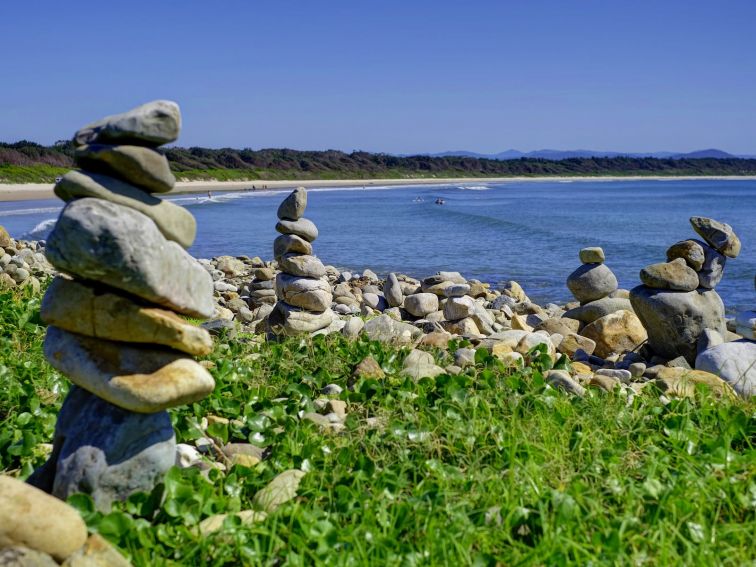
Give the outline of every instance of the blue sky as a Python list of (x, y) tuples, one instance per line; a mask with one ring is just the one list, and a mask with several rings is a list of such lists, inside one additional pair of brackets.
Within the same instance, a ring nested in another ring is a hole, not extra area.
[(159, 97), (178, 101), (185, 121), (179, 145), (420, 152), (464, 149), (478, 151), (590, 148), (623, 151), (685, 151), (714, 147), (737, 153), (756, 153), (756, 0), (655, 0), (379, 1), (159, 1), (10, 1), (0, 3), (0, 142), (26, 138), (46, 144), (71, 135), (81, 124)]

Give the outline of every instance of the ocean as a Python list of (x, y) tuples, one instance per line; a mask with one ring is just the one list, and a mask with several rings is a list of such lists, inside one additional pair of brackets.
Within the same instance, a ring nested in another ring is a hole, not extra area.
[[(392, 270), (423, 278), (440, 270), (460, 271), (464, 276), (496, 285), (511, 279), (518, 281), (533, 300), (541, 303), (571, 300), (564, 279), (579, 265), (578, 250), (587, 246), (602, 246), (608, 264), (624, 289), (639, 284), (638, 271), (647, 264), (664, 261), (666, 248), (680, 240), (697, 237), (687, 220), (693, 215), (706, 216), (731, 224), (743, 243), (739, 258), (727, 260), (724, 279), (717, 288), (729, 312), (756, 307), (754, 279), (756, 272), (756, 181), (703, 180), (545, 181), (354, 188), (310, 189), (306, 216), (316, 223), (321, 234), (314, 244), (315, 252), (325, 263), (358, 273), (368, 267), (381, 276)], [(177, 196), (170, 199), (188, 208), (198, 220), (198, 237), (190, 253), (205, 258), (226, 254), (271, 258), (277, 207), (286, 192), (256, 191), (194, 196)], [(16, 238), (44, 238), (51, 228), (62, 205), (57, 201), (0, 202), (0, 223)], [(434, 203), (440, 197), (444, 205)]]

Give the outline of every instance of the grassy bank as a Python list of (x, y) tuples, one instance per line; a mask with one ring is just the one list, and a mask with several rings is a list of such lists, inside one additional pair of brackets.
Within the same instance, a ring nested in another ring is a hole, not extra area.
[[(340, 564), (433, 565), (560, 565), (564, 564), (743, 565), (754, 562), (753, 534), (756, 529), (756, 405), (712, 400), (703, 393), (697, 401), (675, 400), (665, 406), (655, 394), (638, 396), (629, 404), (624, 396), (591, 390), (586, 398), (573, 398), (545, 387), (541, 374), (552, 362), (535, 352), (529, 365), (520, 371), (504, 370), (498, 361), (480, 350), (476, 365), (461, 375), (411, 381), (398, 374), (407, 351), (367, 341), (348, 342), (339, 336), (264, 344), (242, 335), (234, 340), (221, 340), (210, 357), (218, 387), (205, 401), (171, 411), (179, 442), (191, 443), (202, 435), (201, 419), (212, 415), (234, 420), (227, 424), (218, 422), (207, 432), (220, 441), (252, 442), (267, 448), (268, 456), (254, 467), (233, 466), (227, 472), (211, 471), (209, 483), (194, 469), (174, 469), (151, 497), (137, 494), (106, 516), (94, 512), (87, 498), (73, 498), (91, 526), (120, 547), (136, 565)], [(52, 437), (56, 412), (67, 390), (67, 382), (45, 363), (40, 350), (44, 332), (38, 317), (39, 297), (0, 291), (0, 469), (22, 477), (44, 461), (44, 446)], [(250, 509), (252, 496), (277, 474), (292, 467), (307, 471), (296, 496), (261, 522), (246, 526), (228, 519), (221, 533), (199, 536), (196, 524), (211, 514)], [(345, 430), (341, 434), (326, 433), (298, 416), (312, 410), (322, 387), (333, 382), (345, 388), (340, 398), (349, 404)], [(387, 374), (383, 380), (360, 379), (349, 392), (346, 379), (365, 356), (375, 357)], [(450, 354), (435, 351), (439, 363), (449, 363)]]

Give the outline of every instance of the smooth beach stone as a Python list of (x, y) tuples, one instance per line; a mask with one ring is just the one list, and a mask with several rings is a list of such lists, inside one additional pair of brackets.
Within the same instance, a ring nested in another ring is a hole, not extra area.
[(409, 295), (404, 298), (404, 309), (412, 315), (416, 317), (423, 317), (438, 310), (439, 306), (438, 296), (432, 293), (419, 293), (417, 294)]
[(3, 547), (0, 544), (0, 564), (4, 567), (60, 567), (59, 563), (49, 555), (43, 552), (34, 550), (27, 547), (12, 545), (8, 547)]
[(466, 284), (467, 280), (458, 272), (448, 271), (439, 271), (436, 275), (431, 277), (438, 279), (438, 281), (449, 281), (456, 284)]
[(714, 290), (704, 290), (700, 289), (688, 292), (660, 290), (649, 288), (644, 285), (632, 289), (630, 300), (635, 311), (648, 333), (648, 343), (653, 352), (669, 360), (683, 355), (690, 364), (694, 363), (697, 352), (697, 342), (705, 329), (712, 329), (724, 336), (725, 332), (724, 306), (720, 297)]
[(711, 246), (724, 255), (731, 258), (735, 258), (739, 255), (741, 247), (741, 242), (729, 224), (722, 223), (710, 218), (696, 216), (690, 217), (690, 222), (694, 230)]
[(281, 203), (277, 211), (277, 217), (281, 220), (286, 220), (295, 221), (300, 219), (304, 214), (307, 204), (307, 193), (304, 187), (299, 187), (291, 192)]
[(473, 313), (470, 316), (476, 324), (476, 325), (483, 334), (489, 335), (494, 332), (493, 325), (495, 324), (495, 320), (491, 314), (481, 305), (475, 301), (473, 309)]
[(299, 307), (317, 312), (322, 312), (330, 307), (333, 300), (330, 284), (325, 279), (306, 278), (294, 276), (284, 273), (279, 273), (276, 277), (276, 293), (277, 297), (292, 306)]
[(472, 316), (475, 312), (476, 302), (472, 298), (465, 296), (461, 297), (453, 297), (448, 299), (445, 304), (443, 309), (445, 318), (450, 321), (460, 320)]
[(587, 324), (591, 323), (596, 320), (611, 313), (622, 310), (633, 310), (629, 299), (610, 297), (605, 297), (569, 310), (563, 314), (563, 318), (577, 320)]
[(157, 146), (175, 141), (178, 137), (181, 126), (181, 119), (179, 106), (174, 101), (157, 100), (145, 104), (124, 113), (108, 116), (90, 124), (79, 130), (74, 136), (73, 140), (76, 146), (95, 143), (108, 143), (131, 144), (149, 146)]
[(587, 337), (584, 337), (575, 333), (570, 333), (561, 340), (557, 348), (558, 352), (573, 356), (578, 350), (582, 350), (589, 355), (593, 354), (596, 347), (596, 342)]
[(704, 250), (699, 242), (691, 239), (678, 242), (672, 245), (666, 252), (667, 261), (670, 262), (678, 258), (684, 259), (688, 266), (697, 271), (701, 270), (705, 259)]
[(87, 538), (87, 527), (76, 509), (41, 490), (20, 480), (4, 475), (0, 475), (0, 548), (19, 546), (42, 552), (62, 561), (83, 545)]
[(381, 315), (366, 322), (363, 328), (363, 332), (367, 335), (370, 340), (376, 340), (384, 343), (400, 345), (407, 345), (412, 343), (423, 335), (422, 330), (410, 324), (394, 320), (387, 315)]
[(119, 407), (136, 413), (155, 413), (165, 409), (198, 401), (207, 396), (215, 386), (213, 378), (201, 365), (181, 353), (136, 346), (78, 335), (50, 326), (47, 331), (43, 349), (46, 358), (51, 365), (65, 375), (75, 384)]
[(9, 247), (13, 244), (10, 236), (7, 230), (0, 224), (0, 248)]
[(307, 218), (300, 218), (295, 221), (285, 219), (279, 220), (275, 227), (275, 230), (282, 234), (289, 234), (298, 236), (309, 242), (313, 242), (318, 236), (318, 230), (315, 224)]
[(676, 367), (661, 367), (658, 372), (654, 382), (666, 395), (691, 398), (695, 396), (696, 386), (700, 384), (709, 387), (716, 397), (734, 398), (735, 394), (731, 386), (716, 374), (701, 370), (693, 370)]
[(152, 220), (138, 211), (99, 199), (86, 198), (72, 201), (63, 210), (54, 229), (47, 240), (46, 255), (50, 262), (61, 271), (86, 279), (97, 281), (132, 294), (154, 303), (194, 317), (207, 318), (212, 316), (215, 308), (213, 297), (213, 282), (207, 271), (177, 243), (165, 239)]
[(186, 249), (193, 244), (196, 234), (196, 220), (188, 210), (171, 202), (160, 199), (149, 194), (134, 186), (109, 176), (89, 173), (84, 171), (72, 170), (65, 174), (55, 186), (54, 191), (57, 196), (67, 202), (75, 199), (89, 197), (101, 199), (139, 211), (152, 219), (165, 238), (176, 242)]
[(714, 289), (722, 279), (724, 274), (724, 268), (727, 260), (726, 256), (722, 254), (713, 248), (703, 243), (699, 243), (702, 247), (704, 251), (704, 261), (702, 267), (698, 272), (699, 286), (708, 289)]
[(604, 264), (583, 264), (576, 270), (569, 275), (567, 279), (567, 286), (576, 299), (582, 303), (586, 303), (600, 299), (610, 294), (618, 288), (618, 283), (616, 278), (612, 271)]
[(444, 369), (435, 364), (435, 358), (429, 353), (424, 351), (413, 349), (407, 356), (403, 362), (402, 375), (410, 377), (415, 380), (427, 377), (434, 378), (439, 375), (446, 373)]
[(116, 341), (161, 344), (194, 355), (207, 355), (213, 350), (213, 342), (209, 333), (200, 327), (191, 324), (172, 312), (147, 305), (141, 305), (133, 300), (106, 288), (96, 288), (59, 277), (53, 280), (44, 297), (41, 307), (41, 317), (46, 323), (80, 335)]
[(100, 535), (96, 533), (90, 535), (83, 547), (78, 550), (65, 561), (61, 567), (131, 567), (131, 563), (112, 545), (104, 538)]
[(737, 314), (735, 319), (736, 329), (736, 333), (739, 334), (745, 338), (751, 340), (756, 340), (756, 311), (744, 311)]
[(647, 332), (638, 317), (631, 311), (621, 310), (602, 317), (582, 329), (581, 335), (592, 340), (596, 343), (594, 355), (605, 358), (613, 354), (620, 354), (627, 351), (634, 351), (642, 345), (648, 338)]
[(307, 255), (312, 255), (313, 251), (312, 245), (308, 242), (300, 237), (295, 235), (281, 235), (274, 240), (273, 248), (274, 258), (278, 261), (279, 258), (287, 254), (293, 253)]
[(132, 412), (118, 407), (81, 388), (73, 386), (60, 409), (56, 426), (52, 452), (47, 462), (33, 473), (27, 482), (63, 500), (76, 493), (89, 494), (94, 500), (97, 510), (107, 513), (114, 501), (123, 501), (135, 492), (151, 492), (175, 462), (176, 449), (175, 436), (168, 412), (145, 414)]
[(700, 353), (695, 360), (695, 369), (701, 370), (716, 374), (729, 384), (740, 396), (747, 399), (756, 395), (756, 342), (745, 340), (739, 340), (714, 346)]
[(445, 321), (441, 322), (442, 328), (451, 333), (462, 336), (471, 337), (481, 337), (482, 335), (474, 319), (468, 317), (452, 321)]
[(263, 488), (254, 495), (252, 501), (256, 509), (261, 510), (267, 513), (271, 513), (285, 503), (294, 499), (301, 481), (306, 474), (304, 471), (296, 469), (290, 469), (279, 474), (275, 477)]
[(313, 333), (319, 330), (327, 327), (332, 323), (335, 316), (331, 309), (327, 309), (320, 313), (314, 313), (298, 307), (292, 306), (282, 301), (278, 301), (268, 317), (268, 327), (271, 332), (276, 335), (286, 335), (291, 336), (306, 333)]
[(605, 255), (603, 249), (600, 247), (587, 247), (580, 250), (579, 255), (580, 262), (584, 264), (599, 263), (603, 263), (605, 260)]
[(552, 388), (561, 390), (566, 393), (576, 395), (581, 397), (586, 394), (585, 388), (572, 378), (568, 372), (563, 370), (550, 370), (546, 373), (545, 380)]
[(317, 257), (311, 255), (301, 254), (285, 254), (278, 259), (278, 263), (280, 270), (288, 274), (295, 276), (315, 278), (320, 278), (326, 276), (326, 271), (325, 267)]
[(684, 291), (693, 291), (698, 287), (699, 283), (698, 274), (691, 268), (686, 263), (684, 259), (680, 258), (671, 262), (654, 264), (647, 266), (640, 271), (640, 279), (642, 283), (649, 287), (657, 289), (664, 289)]
[(400, 283), (395, 273), (389, 273), (383, 288), (384, 297), (390, 307), (397, 307), (401, 306), (404, 299), (404, 297)]
[(175, 178), (171, 171), (167, 158), (155, 150), (145, 147), (124, 145), (116, 146), (97, 144), (76, 147), (75, 154), (75, 162), (85, 170), (102, 173), (118, 178), (149, 192), (162, 193), (170, 191), (175, 185)]
[(468, 294), (471, 289), (470, 285), (466, 284), (454, 284), (445, 288), (444, 293), (447, 298), (457, 297), (456, 298), (462, 297)]
[[(571, 333), (577, 333), (579, 330), (581, 321), (575, 318), (569, 316), (570, 310), (565, 313), (561, 318), (550, 318), (544, 321), (543, 321), (534, 328), (535, 331), (544, 330), (551, 334), (559, 334), (566, 336)], [(609, 312), (602, 315), (608, 314)]]

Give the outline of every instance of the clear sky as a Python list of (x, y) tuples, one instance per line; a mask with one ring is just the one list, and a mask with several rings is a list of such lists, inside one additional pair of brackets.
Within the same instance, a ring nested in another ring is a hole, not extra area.
[(178, 101), (185, 121), (179, 145), (387, 151), (400, 153), (460, 150), (495, 152), (507, 149), (578, 148), (624, 151), (686, 151), (714, 147), (736, 153), (756, 153), (756, 0), (401, 0), (197, 1), (193, 0), (63, 1), (8, 0), (0, 3), (0, 142), (27, 139), (47, 143), (67, 137), (88, 121), (161, 97)]

